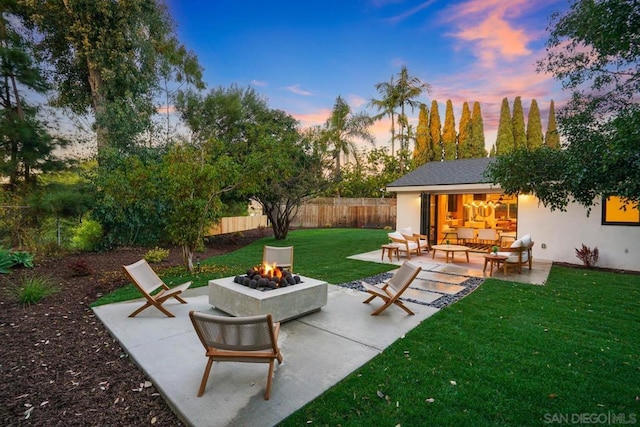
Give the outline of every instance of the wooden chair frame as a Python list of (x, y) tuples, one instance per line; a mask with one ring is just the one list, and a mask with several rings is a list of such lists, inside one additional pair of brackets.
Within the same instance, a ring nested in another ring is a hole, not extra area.
[[(164, 283), (157, 275), (150, 266), (145, 259), (143, 259), (133, 264), (123, 266), (124, 271), (131, 279), (136, 288), (140, 291), (146, 300), (145, 304), (133, 312), (127, 317), (134, 317), (145, 309), (153, 306), (169, 317), (175, 317), (174, 314), (163, 307), (163, 303), (170, 298), (174, 298), (183, 304), (188, 303), (178, 295), (189, 288), (192, 282), (190, 281), (171, 288)], [(152, 293), (159, 289), (161, 290), (155, 294)]]
[[(389, 236), (393, 243), (399, 244), (399, 251), (405, 252), (409, 261), (411, 258), (411, 252), (415, 253), (416, 256), (420, 256), (420, 249), (419, 244), (416, 243), (413, 238), (411, 240), (407, 240), (407, 238), (400, 239), (395, 237)], [(411, 247), (410, 243), (414, 243), (416, 247)]]
[[(527, 246), (513, 247), (500, 247), (499, 253), (518, 253), (518, 260), (515, 262), (509, 262), (505, 261), (505, 265), (508, 267), (518, 267), (518, 273), (521, 274), (522, 272), (522, 265), (527, 263), (530, 271), (532, 268), (532, 249), (534, 245), (534, 242), (531, 242), (531, 244)], [(527, 252), (527, 260), (523, 260), (523, 253)]]
[(422, 268), (407, 261), (406, 260), (397, 272), (386, 282), (381, 286), (372, 285), (365, 282), (361, 283), (365, 290), (373, 295), (362, 303), (368, 303), (377, 297), (381, 298), (385, 303), (375, 310), (371, 315), (378, 315), (391, 305), (396, 305), (401, 308), (410, 315), (416, 314), (411, 310), (399, 299), (420, 272)]
[(271, 391), (275, 359), (280, 364), (284, 360), (277, 344), (280, 327), (280, 322), (274, 322), (271, 314), (245, 317), (231, 317), (217, 316), (191, 310), (189, 314), (195, 330), (206, 351), (205, 355), (208, 359), (198, 392), (197, 396), (201, 397), (204, 393), (212, 366), (214, 361), (225, 362), (269, 363), (269, 370), (264, 399), (269, 400)]

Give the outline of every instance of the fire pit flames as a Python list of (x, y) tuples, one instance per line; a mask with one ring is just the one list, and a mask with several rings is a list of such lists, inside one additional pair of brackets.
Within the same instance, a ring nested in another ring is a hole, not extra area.
[(246, 275), (239, 275), (234, 277), (234, 282), (251, 288), (266, 291), (283, 287), (290, 286), (301, 283), (301, 279), (299, 275), (294, 275), (290, 272), (274, 264), (266, 264), (259, 265), (247, 270)]

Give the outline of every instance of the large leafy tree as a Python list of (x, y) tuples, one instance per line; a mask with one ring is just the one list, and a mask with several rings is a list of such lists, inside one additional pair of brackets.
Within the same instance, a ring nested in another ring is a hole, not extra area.
[[(327, 145), (326, 132), (326, 128), (315, 128), (303, 135), (299, 131), (295, 119), (281, 111), (270, 109), (266, 100), (250, 88), (244, 89), (233, 86), (229, 88), (217, 88), (204, 95), (196, 93), (186, 93), (179, 97), (177, 107), (183, 119), (193, 133), (193, 139), (196, 144), (204, 144), (211, 140), (219, 142), (219, 154), (227, 154), (240, 168), (240, 173), (237, 177), (235, 189), (221, 197), (221, 201), (229, 205), (233, 203), (244, 203), (251, 198), (259, 202), (269, 219), (277, 239), (286, 239), (290, 224), (301, 203), (307, 198), (324, 189), (323, 166), (327, 151), (334, 151), (335, 147)], [(352, 118), (348, 113), (344, 118), (350, 127)], [(347, 138), (347, 133), (340, 133), (343, 139)], [(347, 104), (340, 98), (340, 105)]]
[(163, 188), (162, 196), (165, 201), (167, 221), (165, 229), (171, 243), (181, 246), (184, 264), (189, 271), (193, 270), (193, 252), (201, 248), (205, 231), (210, 225), (219, 221), (224, 211), (221, 195), (231, 190), (237, 185), (240, 168), (225, 151), (223, 146), (214, 140), (210, 140), (205, 143), (197, 145), (185, 144), (177, 144), (172, 146), (163, 158), (161, 169)]
[(55, 105), (66, 107), (76, 114), (93, 116), (98, 149), (111, 145), (127, 148), (136, 143), (136, 137), (149, 128), (156, 109), (154, 101), (161, 79), (171, 76), (179, 82), (189, 82), (202, 87), (200, 67), (195, 56), (184, 48), (176, 38), (173, 23), (164, 4), (155, 0), (124, 0), (115, 2), (111, 0), (75, 1), (20, 0), (29, 23), (40, 35), (39, 52), (52, 68), (51, 76), (57, 90)]
[(62, 139), (53, 137), (48, 131), (45, 124), (39, 117), (39, 108), (28, 103), (24, 93), (46, 95), (48, 87), (42, 71), (33, 60), (32, 44), (24, 36), (19, 29), (22, 25), (16, 1), (4, 1), (0, 6), (0, 174), (8, 177), (9, 189), (15, 189), (20, 182), (35, 183), (35, 173), (61, 168), (64, 164), (53, 154), (56, 148), (66, 144)]
[(346, 166), (343, 172), (343, 179), (339, 184), (341, 194), (347, 197), (367, 197), (371, 198), (386, 197), (385, 188), (387, 184), (394, 181), (402, 176), (407, 171), (401, 171), (398, 157), (390, 155), (385, 147), (367, 152), (363, 161), (357, 164), (354, 163)]
[(496, 155), (502, 155), (510, 152), (514, 150), (514, 140), (512, 123), (508, 100), (506, 97), (502, 99), (498, 128), (495, 145)]
[(287, 237), (291, 224), (301, 204), (308, 199), (316, 195), (324, 189), (322, 154), (314, 149), (312, 140), (301, 137), (296, 120), (281, 110), (268, 110), (269, 119), (262, 122), (257, 130), (260, 136), (243, 162), (245, 173), (251, 177), (245, 193), (260, 203), (271, 224), (276, 239), (281, 240)]
[[(574, 201), (591, 208), (602, 196), (617, 195), (637, 204), (640, 200), (640, 146), (637, 141), (640, 127), (640, 47), (637, 30), (640, 26), (640, 10), (635, 2), (619, 0), (575, 0), (566, 13), (553, 16), (549, 27), (551, 34), (547, 44), (547, 56), (539, 62), (539, 70), (551, 73), (572, 93), (571, 99), (558, 115), (559, 129), (564, 138), (564, 150), (544, 149), (518, 152), (497, 161), (489, 171), (494, 180), (510, 192), (531, 191), (547, 206), (553, 209), (565, 209), (569, 202)], [(527, 170), (532, 171), (539, 165), (541, 169), (530, 176), (519, 176), (512, 172), (523, 164), (528, 164)]]
[(536, 99), (532, 99), (528, 115), (526, 135), (527, 144), (526, 144), (528, 148), (533, 149), (541, 146), (543, 142), (542, 126), (541, 122), (540, 113)]
[(443, 129), (442, 138), (444, 157), (445, 160), (454, 160), (457, 156), (456, 137), (457, 137), (455, 129), (455, 120), (453, 110), (452, 102), (449, 98), (446, 103), (445, 116), (445, 121)]

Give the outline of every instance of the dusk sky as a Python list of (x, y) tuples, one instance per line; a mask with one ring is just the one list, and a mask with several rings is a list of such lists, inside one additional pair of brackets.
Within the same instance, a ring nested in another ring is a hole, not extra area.
[[(480, 102), (484, 122), (487, 150), (495, 141), (501, 100), (508, 97), (511, 110), (515, 96), (521, 96), (526, 120), (531, 100), (537, 99), (545, 132), (550, 99), (554, 99), (557, 111), (568, 97), (550, 75), (535, 73), (536, 61), (544, 57), (550, 14), (568, 10), (569, 4), (566, 0), (476, 0), (461, 1), (415, 0), (329, 0), (281, 1), (229, 0), (201, 1), (167, 0), (170, 13), (177, 24), (177, 35), (188, 48), (196, 53), (204, 69), (204, 79), (209, 89), (236, 84), (241, 87), (252, 87), (267, 99), (270, 107), (284, 110), (300, 121), (302, 127), (323, 123), (329, 115), (337, 96), (341, 95), (355, 111), (365, 110), (373, 114), (375, 110), (365, 105), (373, 98), (379, 98), (374, 84), (389, 81), (405, 64), (410, 74), (431, 85), (431, 92), (418, 99), (430, 107), (432, 99), (438, 100), (442, 123), (447, 99), (452, 99), (457, 130), (463, 102)], [(377, 147), (389, 146), (390, 122), (383, 119), (372, 128), (377, 138)], [(418, 110), (408, 113), (412, 123), (417, 124)]]

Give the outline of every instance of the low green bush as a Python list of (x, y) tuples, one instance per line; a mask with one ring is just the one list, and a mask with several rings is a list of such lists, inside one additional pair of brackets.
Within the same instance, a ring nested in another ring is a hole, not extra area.
[(144, 259), (151, 263), (157, 263), (161, 262), (165, 260), (169, 257), (169, 250), (167, 249), (160, 248), (156, 246), (155, 248), (150, 250), (144, 255)]
[(70, 246), (72, 249), (84, 251), (94, 251), (99, 245), (103, 235), (103, 230), (101, 225), (97, 221), (90, 219), (86, 219), (81, 222), (81, 224), (75, 228), (74, 233), (71, 239)]
[(42, 276), (22, 276), (20, 283), (10, 288), (10, 292), (15, 296), (19, 303), (28, 305), (37, 303), (47, 296), (55, 293), (59, 290), (51, 281), (49, 278)]
[(28, 252), (24, 251), (13, 251), (10, 255), (13, 262), (14, 266), (20, 266), (28, 268), (34, 268), (34, 255)]

